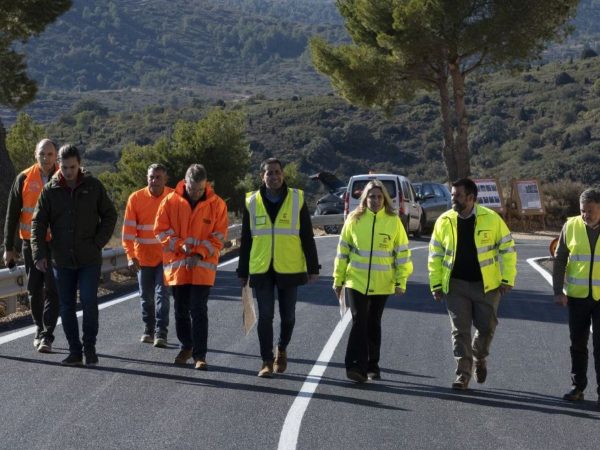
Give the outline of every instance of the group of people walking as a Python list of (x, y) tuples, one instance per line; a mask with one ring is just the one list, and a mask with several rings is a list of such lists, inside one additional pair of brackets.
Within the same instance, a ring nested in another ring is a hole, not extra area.
[[(34, 346), (41, 353), (51, 352), (59, 311), (70, 350), (63, 365), (97, 365), (98, 302), (97, 295), (102, 249), (112, 236), (118, 215), (101, 182), (82, 169), (78, 148), (68, 144), (57, 150), (53, 142), (44, 138), (35, 148), (36, 163), (18, 175), (10, 192), (4, 237), (4, 262), (10, 266), (17, 259), (16, 235), (21, 239), (33, 320), (36, 326)], [(122, 241), (131, 270), (137, 273), (144, 327), (140, 340), (160, 348), (167, 347), (171, 292), (174, 299), (175, 330), (181, 347), (173, 363), (183, 365), (192, 360), (196, 370), (207, 370), (208, 298), (215, 279), (219, 255), (227, 239), (228, 219), (226, 203), (213, 191), (202, 164), (192, 164), (174, 189), (168, 187), (167, 167), (153, 163), (147, 171), (147, 186), (129, 195), (123, 223)], [(456, 368), (452, 389), (466, 390), (472, 377), (479, 383), (486, 382), (490, 347), (496, 328), (499, 301), (515, 285), (517, 258), (514, 241), (505, 222), (496, 212), (477, 204), (477, 185), (467, 177), (452, 183), (452, 208), (437, 219), (429, 245), (428, 269), (431, 292), (435, 301), (444, 301), (449, 315)], [(254, 288), (258, 306), (258, 335), (262, 362), (257, 376), (267, 378), (287, 370), (287, 348), (293, 334), (298, 286), (318, 280), (320, 267), (309, 213), (303, 191), (286, 186), (281, 161), (271, 157), (261, 164), (261, 188), (246, 195), (237, 275), (241, 285)], [(333, 271), (333, 289), (338, 299), (344, 292), (353, 318), (345, 355), (346, 377), (357, 382), (380, 379), (381, 318), (389, 295), (404, 295), (413, 268), (407, 235), (383, 183), (374, 179), (364, 187), (358, 208), (350, 214), (341, 231)], [(587, 383), (588, 341), (591, 322), (595, 331), (600, 329), (600, 189), (589, 188), (580, 195), (581, 215), (568, 220), (561, 233), (553, 273), (555, 301), (569, 308), (573, 388), (564, 396), (565, 400), (582, 401)], [(594, 356), (600, 394), (600, 332), (593, 334)], [(275, 348), (273, 327), (276, 297), (282, 324)], [(84, 314), (81, 339), (76, 314), (77, 289)]]

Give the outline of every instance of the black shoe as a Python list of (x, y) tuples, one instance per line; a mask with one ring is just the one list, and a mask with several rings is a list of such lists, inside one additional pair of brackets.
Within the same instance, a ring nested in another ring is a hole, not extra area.
[(486, 360), (477, 360), (474, 365), (475, 367), (474, 373), (474, 377), (477, 383), (483, 383), (486, 381), (487, 375), (487, 365)]
[(359, 383), (363, 383), (367, 381), (367, 376), (363, 373), (357, 368), (350, 368), (346, 370), (346, 374), (349, 379)]
[(380, 369), (378, 365), (376, 364), (370, 364), (368, 369), (367, 372), (367, 376), (369, 380), (380, 380), (381, 378)]
[(84, 353), (85, 355), (85, 361), (87, 366), (97, 365), (99, 361), (95, 348), (90, 348), (92, 349), (85, 349)]
[(83, 360), (82, 355), (78, 354), (74, 354), (70, 353), (68, 357), (61, 361), (61, 365), (68, 366), (83, 366)]
[(584, 394), (583, 390), (577, 389), (579, 388), (574, 387), (567, 393), (563, 395), (563, 399), (569, 401), (583, 401), (584, 399)]

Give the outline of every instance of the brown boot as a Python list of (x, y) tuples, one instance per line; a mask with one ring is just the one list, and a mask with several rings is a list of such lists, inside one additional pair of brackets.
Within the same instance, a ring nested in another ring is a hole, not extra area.
[(273, 375), (273, 362), (263, 361), (260, 371), (258, 373), (258, 377), (265, 378), (271, 378)]
[(188, 350), (182, 349), (176, 357), (174, 363), (174, 364), (179, 365), (186, 365), (189, 359), (192, 358), (192, 350)]
[(277, 346), (276, 353), (276, 354), (273, 366), (275, 372), (278, 373), (284, 373), (287, 368), (287, 356), (286, 351), (282, 350), (278, 347)]
[(463, 374), (457, 376), (456, 380), (451, 385), (452, 389), (459, 390), (464, 390), (468, 389), (469, 379), (470, 378)]
[(482, 359), (483, 360), (476, 360), (474, 364), (475, 368), (474, 373), (475, 380), (479, 383), (483, 383), (486, 381), (487, 375), (487, 365), (486, 360)]

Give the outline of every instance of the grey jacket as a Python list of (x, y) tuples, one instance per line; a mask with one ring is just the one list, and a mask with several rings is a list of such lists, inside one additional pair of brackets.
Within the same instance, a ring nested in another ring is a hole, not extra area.
[(92, 264), (101, 264), (101, 251), (111, 238), (117, 219), (117, 212), (104, 187), (100, 181), (87, 173), (81, 173), (76, 187), (72, 190), (65, 184), (62, 174), (57, 173), (44, 187), (36, 205), (32, 222), (32, 250), (34, 262), (47, 257), (47, 247), (41, 244), (45, 242), (46, 228), (50, 227), (52, 237), (49, 245), (52, 264), (57, 267), (76, 268)]

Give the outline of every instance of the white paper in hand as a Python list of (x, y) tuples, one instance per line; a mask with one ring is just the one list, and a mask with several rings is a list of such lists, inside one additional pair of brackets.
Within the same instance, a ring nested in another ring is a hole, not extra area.
[(345, 289), (343, 286), (342, 289), (340, 293), (339, 299), (340, 315), (342, 319), (347, 311), (347, 307), (345, 297)]
[(253, 327), (256, 322), (256, 315), (253, 296), (252, 293), (252, 289), (250, 288), (248, 283), (242, 288), (241, 298), (243, 309), (243, 319), (242, 324), (246, 336)]

